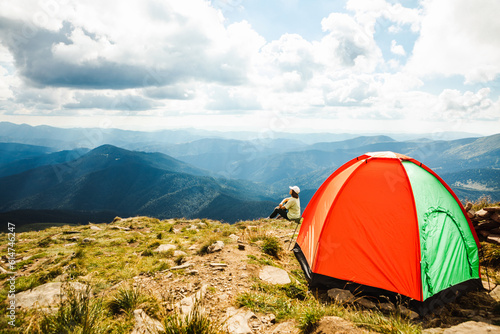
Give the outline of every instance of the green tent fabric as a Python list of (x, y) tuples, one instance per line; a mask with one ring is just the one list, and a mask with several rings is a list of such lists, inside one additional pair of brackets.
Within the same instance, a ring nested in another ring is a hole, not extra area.
[[(402, 161), (410, 181), (414, 197), (421, 241), (421, 269), (423, 294), (424, 300), (438, 292), (470, 279), (479, 278), (479, 261), (476, 243), (467, 221), (459, 205), (451, 194), (435, 176), (412, 162)], [(446, 256), (450, 252), (454, 252), (456, 256), (452, 257)]]

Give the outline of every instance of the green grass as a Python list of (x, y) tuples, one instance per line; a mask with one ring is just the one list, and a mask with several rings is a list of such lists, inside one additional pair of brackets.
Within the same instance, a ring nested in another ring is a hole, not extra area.
[(262, 250), (264, 253), (272, 256), (278, 259), (279, 259), (280, 253), (282, 252), (282, 248), (279, 241), (277, 237), (273, 236), (268, 236), (263, 239)]
[(313, 306), (307, 306), (303, 311), (298, 318), (298, 327), (301, 334), (308, 334), (313, 332), (318, 326), (320, 321), (326, 313), (325, 308), (321, 307)]
[(143, 309), (147, 313), (152, 315), (158, 313), (159, 311), (158, 301), (156, 299), (137, 288), (133, 287), (125, 287), (119, 289), (114, 295), (111, 300), (107, 302), (107, 307), (111, 313), (111, 314), (116, 315), (124, 313), (128, 315), (132, 315), (132, 312), (136, 309)]
[[(247, 262), (250, 268), (271, 265), (286, 269), (294, 283), (274, 286), (256, 279), (250, 290), (235, 296), (235, 306), (244, 306), (256, 313), (275, 314), (277, 321), (295, 320), (303, 334), (312, 329), (323, 316), (335, 315), (351, 321), (361, 327), (380, 332), (418, 332), (419, 326), (397, 316), (383, 315), (377, 312), (360, 312), (351, 306), (324, 303), (307, 290), (307, 283), (303, 273), (291, 252), (282, 251), (280, 240), (271, 234), (278, 229), (291, 228), (284, 222), (275, 221), (271, 222), (260, 221), (242, 222), (235, 225), (222, 224), (218, 222), (180, 219), (159, 221), (145, 217), (132, 218), (117, 220), (113, 225), (133, 228), (132, 232), (112, 229), (106, 224), (100, 225), (101, 231), (92, 230), (87, 226), (72, 226), (68, 225), (53, 227), (37, 232), (27, 232), (17, 235), (20, 241), (15, 252), (24, 257), (32, 257), (17, 264), (20, 271), (25, 264), (29, 267), (24, 276), (18, 278), (16, 284), (17, 292), (30, 289), (50, 281), (62, 274), (70, 281), (82, 281), (82, 276), (86, 275), (85, 280), (91, 279), (95, 297), (79, 292), (72, 292), (67, 300), (59, 305), (57, 312), (33, 314), (29, 312), (19, 311), (18, 317), (25, 328), (30, 324), (30, 330), (24, 333), (130, 333), (134, 322), (132, 313), (135, 308), (143, 308), (149, 316), (160, 320), (165, 325), (166, 333), (223, 333), (221, 323), (200, 313), (194, 314), (192, 318), (179, 317), (165, 310), (167, 299), (157, 300), (149, 292), (126, 285), (120, 289), (109, 292), (111, 287), (122, 281), (131, 283), (133, 278), (140, 275), (154, 278), (156, 273), (183, 261), (183, 257), (174, 258), (172, 253), (158, 253), (153, 250), (161, 243), (175, 244), (179, 250), (186, 249), (194, 243), (201, 246), (200, 255), (205, 254), (207, 248), (217, 240), (221, 240), (230, 245), (235, 241), (227, 237), (233, 233), (238, 235), (251, 246), (262, 251), (248, 256)], [(69, 234), (63, 232), (78, 230), (80, 240), (87, 237), (96, 239), (93, 243), (67, 246)], [(195, 225), (199, 222), (206, 223), (207, 227), (201, 227), (197, 233), (173, 233), (174, 228), (179, 231), (184, 226)], [(0, 312), (4, 310), (7, 293), (6, 284), (2, 284), (0, 291)], [(0, 252), (7, 253), (7, 235), (0, 233)], [(496, 261), (496, 250), (491, 250), (490, 262)], [(174, 273), (174, 278), (184, 280), (183, 272)], [(4, 283), (8, 276), (4, 275), (0, 277), (0, 283)], [(209, 286), (208, 291), (216, 292), (215, 288)], [(104, 297), (100, 297), (99, 293), (104, 293)]]
[(107, 333), (108, 327), (105, 323), (105, 308), (104, 310), (102, 299), (98, 298), (93, 298), (89, 286), (85, 291), (66, 290), (67, 299), (59, 303), (56, 313), (42, 313), (41, 320), (37, 327), (32, 330), (37, 334), (71, 334), (75, 333), (86, 334), (102, 334)]
[(201, 304), (198, 301), (189, 315), (185, 316), (175, 313), (169, 315), (164, 319), (163, 323), (165, 331), (161, 333), (170, 334), (221, 334), (226, 333), (223, 322), (222, 322), (217, 319), (210, 319), (203, 313)]

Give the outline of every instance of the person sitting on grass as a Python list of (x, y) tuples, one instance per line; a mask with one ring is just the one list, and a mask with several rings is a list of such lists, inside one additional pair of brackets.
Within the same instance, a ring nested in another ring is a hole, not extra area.
[(285, 219), (290, 220), (299, 219), (301, 214), (300, 211), (300, 202), (299, 198), (300, 188), (297, 186), (290, 186), (290, 193), (291, 197), (285, 198), (274, 210), (268, 218), (275, 218), (278, 214)]

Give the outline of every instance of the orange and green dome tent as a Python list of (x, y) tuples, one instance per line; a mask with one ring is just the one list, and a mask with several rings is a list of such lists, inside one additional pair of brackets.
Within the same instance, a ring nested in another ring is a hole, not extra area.
[(441, 292), (466, 290), (468, 286), (480, 287), (480, 274), (478, 250), (479, 242), (472, 224), (459, 200), (447, 184), (431, 169), (414, 159), (391, 152), (375, 152), (362, 155), (348, 162), (339, 168), (320, 186), (303, 212), (303, 221), (294, 251), (311, 286), (333, 287), (348, 283), (356, 283), (352, 286), (403, 295), (419, 302), (427, 301)]

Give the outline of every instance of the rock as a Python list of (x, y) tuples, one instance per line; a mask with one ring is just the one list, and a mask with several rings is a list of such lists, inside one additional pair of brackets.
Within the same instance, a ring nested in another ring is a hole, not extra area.
[(76, 236), (72, 236), (74, 237), (70, 237), (65, 240), (70, 241), (76, 242), (79, 241), (80, 237)]
[(227, 319), (225, 323), (226, 330), (231, 334), (252, 334), (255, 323), (256, 324), (255, 320), (259, 320), (253, 312), (242, 309), (236, 309), (233, 307), (229, 307), (226, 312)]
[(380, 303), (378, 306), (381, 311), (385, 313), (391, 313), (395, 311), (396, 310), (394, 305), (392, 303), (388, 302), (384, 303)]
[(68, 243), (70, 244), (65, 244), (62, 246), (67, 247), (71, 247), (77, 245), (77, 243)]
[(207, 252), (209, 253), (213, 253), (219, 251), (221, 251), (224, 247), (224, 242), (222, 241), (217, 241), (211, 245), (207, 248)]
[(498, 244), (500, 244), (500, 235), (499, 235), (492, 234), (488, 235), (486, 239), (487, 239), (487, 241)]
[(342, 318), (335, 316), (324, 316), (319, 322), (318, 326), (316, 330), (312, 332), (316, 334), (323, 333), (335, 333), (350, 334), (367, 333), (365, 330), (358, 328), (351, 322)]
[(472, 209), (473, 203), (469, 202), (468, 201), (465, 207), (464, 206), (465, 211), (468, 211)]
[(475, 217), (476, 213), (473, 209), (469, 209), (471, 210), (467, 210), (467, 214), (471, 219)]
[(159, 245), (155, 250), (155, 252), (168, 252), (169, 250), (173, 250), (177, 248), (175, 245), (169, 244), (161, 244), (163, 245)]
[(449, 334), (468, 334), (472, 333), (477, 334), (496, 333), (500, 333), (500, 326), (492, 325), (484, 322), (468, 321), (452, 327), (443, 329), (444, 328), (437, 328), (426, 329), (421, 332), (424, 334), (432, 334), (436, 333)]
[(500, 213), (498, 212), (496, 212), (492, 214), (490, 218), (492, 220), (498, 223), (500, 223)]
[[(17, 307), (26, 308), (30, 308), (40, 306), (48, 306), (56, 304), (62, 299), (60, 298), (65, 298), (63, 294), (64, 292), (63, 286), (67, 286), (60, 282), (51, 282), (37, 287), (31, 290), (24, 291), (16, 294), (16, 303)], [(69, 283), (69, 287), (78, 291), (82, 291), (86, 289), (86, 285), (76, 282)]]
[(190, 263), (186, 263), (184, 264), (170, 268), (170, 270), (176, 270), (189, 268), (193, 266), (195, 264)]
[(164, 332), (164, 328), (160, 321), (153, 319), (146, 314), (142, 309), (136, 309), (133, 313), (134, 315), (135, 325), (131, 333), (132, 334), (155, 334), (160, 332)]
[(288, 274), (285, 270), (272, 266), (264, 266), (261, 270), (259, 274), (259, 278), (264, 281), (271, 284), (287, 284), (291, 283), (291, 281)]
[(193, 245), (189, 247), (188, 250), (192, 250), (193, 251), (198, 250), (198, 246), (197, 245)]
[(494, 288), (489, 294), (490, 296), (498, 302), (500, 302), (500, 286), (498, 286)]
[(230, 234), (232, 235), (229, 235), (229, 238), (233, 239), (234, 241), (238, 241), (239, 238), (240, 237), (234, 234)]
[[(493, 290), (496, 286), (496, 283), (495, 283), (490, 280), (489, 281), (481, 280), (483, 288), (489, 291)], [(484, 280), (484, 275), (483, 278)]]
[(291, 321), (289, 321), (287, 322), (279, 323), (274, 329), (272, 333), (273, 334), (297, 334), (299, 333), (299, 329), (297, 328), (295, 323)]
[(486, 238), (491, 234), (489, 231), (484, 230), (480, 230), (476, 232)]
[(496, 206), (498, 207), (486, 207), (482, 209), (489, 212), (499, 212), (500, 214), (500, 206)]
[(207, 226), (207, 224), (201, 222), (196, 225), (200, 228), (206, 228)]
[(353, 302), (355, 298), (353, 294), (350, 291), (342, 289), (341, 289), (334, 288), (327, 291), (328, 296), (332, 299), (339, 303), (348, 303)]
[(114, 226), (110, 226), (111, 229), (114, 229), (126, 231), (130, 231), (131, 229), (128, 227)]
[(82, 231), (77, 231), (72, 230), (68, 231), (64, 231), (61, 233), (66, 234), (80, 234), (81, 232)]
[(275, 323), (276, 321), (276, 317), (273, 313), (267, 315), (262, 318), (262, 323)]
[(244, 243), (238, 242), (238, 249), (241, 250), (245, 250), (246, 246)]
[(399, 305), (398, 308), (401, 315), (406, 318), (413, 320), (419, 318), (419, 314), (405, 307), (406, 306)]
[(183, 251), (179, 250), (175, 250), (173, 254), (174, 257), (187, 256), (188, 254)]
[(357, 300), (356, 301), (357, 304), (365, 308), (370, 309), (374, 309), (376, 308), (376, 304), (364, 297)]
[(99, 231), (103, 230), (99, 227), (94, 225), (91, 225), (90, 228), (92, 230)]
[(224, 263), (210, 263), (209, 265), (212, 267), (216, 268), (227, 267), (228, 265)]
[(492, 213), (491, 211), (487, 211), (484, 209), (482, 209), (476, 212), (476, 216), (484, 219), (489, 217)]
[(85, 238), (81, 241), (84, 243), (91, 243), (97, 240), (94, 238)]
[(493, 221), (485, 221), (481, 222), (477, 225), (476, 230), (490, 230), (494, 228), (499, 227), (499, 225), (497, 222)]
[[(189, 315), (193, 310), (196, 304), (196, 302), (201, 301), (204, 297), (206, 293), (207, 287), (207, 285), (203, 285), (198, 292), (190, 296), (183, 298), (180, 302), (175, 305), (179, 310), (182, 315)], [(199, 311), (203, 312), (203, 309)]]

